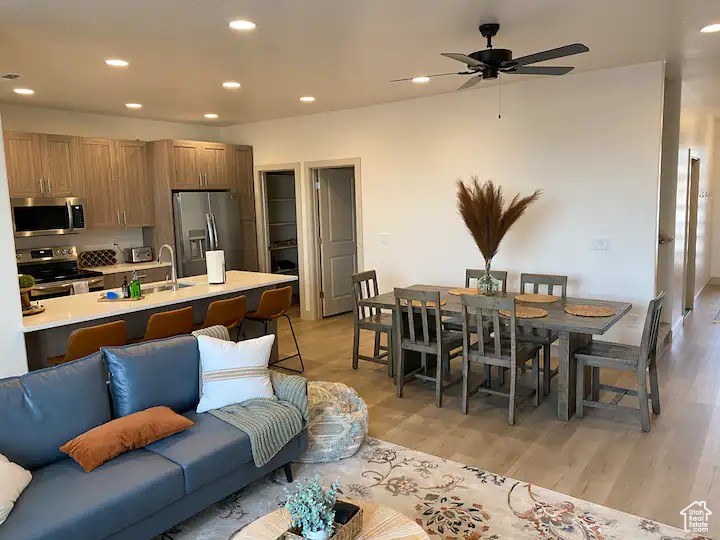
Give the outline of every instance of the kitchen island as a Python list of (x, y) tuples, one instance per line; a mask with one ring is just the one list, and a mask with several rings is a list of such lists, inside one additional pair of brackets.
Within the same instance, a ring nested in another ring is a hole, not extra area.
[[(180, 288), (176, 290), (166, 290), (147, 293), (143, 299), (135, 301), (99, 302), (100, 292), (53, 298), (40, 302), (46, 308), (43, 313), (23, 318), (23, 329), (25, 336), (29, 368), (33, 370), (48, 366), (47, 358), (64, 353), (68, 337), (74, 329), (122, 319), (126, 321), (129, 338), (142, 336), (148, 319), (154, 313), (192, 306), (196, 323), (203, 320), (208, 306), (212, 301), (243, 295), (247, 296), (247, 310), (255, 310), (263, 291), (290, 283), (298, 279), (294, 276), (240, 271), (227, 271), (225, 284), (209, 285), (205, 275), (179, 279)], [(246, 324), (244, 328), (249, 337), (262, 331), (262, 325)], [(162, 286), (162, 283), (143, 285), (143, 290), (149, 290), (154, 286)]]

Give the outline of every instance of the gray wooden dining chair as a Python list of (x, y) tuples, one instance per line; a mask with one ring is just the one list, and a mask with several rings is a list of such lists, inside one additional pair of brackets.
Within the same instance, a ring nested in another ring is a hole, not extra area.
[[(358, 369), (358, 360), (363, 360), (378, 363), (387, 364), (389, 377), (394, 374), (392, 338), (393, 320), (392, 314), (385, 314), (378, 308), (372, 308), (362, 305), (363, 300), (378, 295), (378, 288), (376, 270), (370, 270), (364, 272), (353, 274), (352, 279), (354, 298), (354, 333), (352, 365), (353, 369)], [(373, 355), (361, 355), (359, 351), (361, 329), (375, 333)], [(387, 337), (387, 346), (382, 345), (380, 336), (384, 333)]]
[[(651, 431), (648, 402), (650, 398), (653, 414), (660, 415), (660, 401), (657, 368), (657, 345), (660, 322), (665, 292), (661, 292), (658, 296), (650, 301), (648, 308), (640, 345), (636, 346), (602, 341), (594, 341), (576, 351), (574, 356), (577, 362), (576, 415), (581, 419), (584, 414), (583, 407), (632, 410), (638, 412), (642, 431)], [(615, 370), (632, 371), (636, 373), (638, 389), (634, 390), (608, 385), (600, 384), (600, 368), (606, 368)], [(590, 399), (585, 399), (585, 366), (591, 366), (591, 392)], [(618, 403), (626, 395), (637, 396), (639, 404), (638, 408), (622, 406)], [(611, 402), (600, 402), (599, 390), (613, 391), (615, 395)], [(648, 377), (650, 384), (649, 394), (647, 383)]]
[[(539, 352), (542, 345), (519, 342), (517, 333), (516, 302), (514, 298), (490, 297), (475, 295), (461, 295), (463, 327), (463, 358), (462, 367), (463, 375), (462, 408), (463, 415), (468, 413), (470, 396), (476, 392), (509, 397), (508, 424), (513, 425), (515, 421), (515, 410), (518, 402), (517, 387), (517, 373), (520, 366), (532, 360), (532, 368), (534, 391), (534, 407), (539, 405), (540, 382), (539, 367)], [(470, 367), (472, 363), (482, 363), (485, 367), (496, 366), (502, 369), (509, 369), (509, 392), (491, 390), (488, 377), (471, 392), (469, 387)], [(486, 324), (492, 329), (492, 336), (487, 339), (482, 339)], [(501, 319), (500, 309), (511, 312), (511, 317)], [(508, 338), (503, 336), (501, 324), (505, 326)], [(477, 341), (473, 345), (471, 339), (473, 333), (478, 337)]]
[[(449, 372), (449, 365), (452, 351), (462, 345), (462, 333), (443, 329), (441, 316), (440, 293), (436, 291), (424, 291), (409, 289), (395, 288), (395, 310), (394, 314), (395, 336), (399, 337), (396, 347), (397, 351), (397, 396), (402, 398), (404, 383), (414, 378), (436, 383), (436, 407), (442, 407), (443, 389), (461, 379), (444, 381), (445, 372)], [(405, 359), (406, 351), (413, 351), (421, 354), (421, 365), (410, 374), (405, 374)], [(427, 354), (436, 355), (435, 376), (430, 375), (428, 371)], [(413, 307), (413, 300), (419, 305)], [(427, 305), (434, 302), (433, 306)]]
[[(465, 287), (469, 288), (473, 279), (477, 280), (485, 275), (485, 269), (466, 269), (465, 276)], [(491, 276), (501, 282), (501, 293), (507, 293), (507, 271), (495, 270), (491, 270)]]
[[(521, 328), (517, 338), (522, 342), (542, 345), (543, 354), (542, 369), (543, 377), (543, 394), (548, 396), (550, 389), (550, 380), (558, 374), (558, 369), (551, 369), (551, 345), (559, 338), (558, 334), (548, 330), (534, 329), (530, 330)], [(522, 273), (520, 283), (520, 293), (547, 294), (567, 298), (567, 276), (559, 275)], [(529, 367), (522, 364), (521, 369), (528, 369)]]

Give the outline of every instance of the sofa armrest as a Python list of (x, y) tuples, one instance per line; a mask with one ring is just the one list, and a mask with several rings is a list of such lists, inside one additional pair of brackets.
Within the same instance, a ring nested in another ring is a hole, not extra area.
[(272, 384), (276, 397), (280, 400), (287, 401), (296, 407), (301, 413), (305, 421), (308, 422), (308, 404), (307, 381), (304, 377), (293, 375), (287, 375), (279, 372), (271, 371), (270, 375)]

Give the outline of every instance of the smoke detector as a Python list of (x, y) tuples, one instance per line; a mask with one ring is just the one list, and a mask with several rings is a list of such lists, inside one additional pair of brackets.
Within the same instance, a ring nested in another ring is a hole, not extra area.
[(21, 75), (14, 73), (6, 73), (1, 76), (0, 77), (0, 78), (8, 80), (15, 80), (21, 77), (19, 76)]

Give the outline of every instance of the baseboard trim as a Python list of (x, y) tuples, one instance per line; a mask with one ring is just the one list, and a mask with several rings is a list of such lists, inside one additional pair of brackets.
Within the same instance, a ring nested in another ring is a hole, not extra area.
[(708, 282), (708, 285), (720, 285), (720, 277), (711, 277)]

